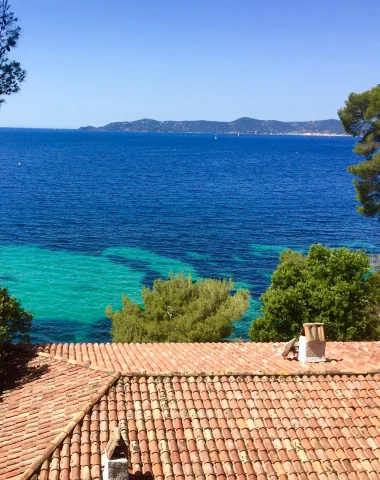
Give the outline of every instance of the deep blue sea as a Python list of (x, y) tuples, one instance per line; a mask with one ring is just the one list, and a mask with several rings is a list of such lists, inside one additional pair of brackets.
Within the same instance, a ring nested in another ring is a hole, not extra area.
[(36, 342), (108, 341), (110, 325), (104, 314), (107, 304), (119, 309), (123, 292), (139, 302), (141, 285), (151, 285), (155, 277), (181, 271), (192, 273), (194, 277), (232, 277), (238, 286), (251, 289), (252, 305), (245, 318), (236, 323), (235, 337), (246, 338), (250, 323), (259, 313), (259, 296), (267, 287), (281, 251), (288, 247), (305, 250), (313, 243), (366, 249), (370, 252), (380, 252), (379, 225), (376, 220), (364, 218), (357, 213), (354, 188), (346, 167), (357, 161), (352, 151), (354, 140), (348, 137), (335, 137), (220, 135), (215, 139), (213, 135), (139, 134), (54, 130), (0, 129), (0, 283), (20, 299), (23, 305), (34, 313), (32, 340)]

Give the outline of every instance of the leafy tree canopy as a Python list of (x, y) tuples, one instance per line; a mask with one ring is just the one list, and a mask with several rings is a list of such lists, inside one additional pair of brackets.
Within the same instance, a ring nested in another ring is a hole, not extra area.
[(10, 296), (7, 289), (0, 286), (0, 354), (1, 356), (1, 351), (5, 344), (13, 342), (28, 343), (29, 341), (29, 333), (33, 316), (32, 314), (24, 309), (16, 298)]
[(351, 93), (345, 103), (345, 107), (339, 110), (338, 114), (345, 130), (350, 135), (362, 137), (355, 147), (354, 152), (360, 156), (364, 157), (364, 161), (348, 168), (349, 172), (355, 175), (354, 183), (357, 195), (356, 196), (361, 205), (357, 207), (358, 211), (365, 216), (376, 217), (380, 220), (380, 154), (379, 150), (380, 144), (380, 84), (375, 87), (360, 94), (355, 93)]
[(4, 96), (19, 92), (21, 83), (25, 80), (26, 72), (21, 66), (19, 62), (10, 60), (8, 55), (12, 48), (16, 47), (20, 36), (21, 30), (18, 24), (18, 20), (10, 10), (8, 0), (0, 0), (0, 106), (5, 101)]
[(345, 248), (333, 249), (317, 244), (312, 245), (307, 255), (290, 250), (283, 252), (280, 257), (280, 262), (272, 277), (271, 285), (261, 297), (263, 303), (262, 316), (252, 322), (249, 335), (253, 341), (285, 341), (300, 335), (303, 323), (312, 322), (324, 322), (327, 341), (359, 341), (380, 339), (379, 322), (380, 288), (380, 273), (371, 271), (369, 259), (364, 251), (351, 251)]
[(193, 281), (191, 276), (186, 277), (182, 274), (174, 276), (170, 275), (167, 280), (159, 279), (155, 280), (152, 288), (143, 287), (142, 296), (144, 307), (134, 303), (127, 296), (123, 295), (122, 300), (122, 310), (113, 312), (110, 306), (106, 308), (106, 314), (112, 321), (112, 327), (111, 334), (114, 342), (216, 342), (230, 335), (233, 330), (233, 321), (240, 319), (249, 306), (249, 290), (238, 290), (234, 292), (234, 283), (230, 280), (205, 279)]

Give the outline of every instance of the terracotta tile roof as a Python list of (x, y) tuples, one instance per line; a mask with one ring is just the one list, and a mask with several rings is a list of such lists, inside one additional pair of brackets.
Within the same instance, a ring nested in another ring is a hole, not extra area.
[(380, 342), (369, 343), (327, 343), (327, 363), (304, 365), (295, 360), (287, 360), (278, 355), (281, 344), (90, 344), (48, 345), (35, 347), (23, 371), (10, 364), (8, 378), (21, 371), (20, 379), (1, 386), (0, 413), (0, 478), (23, 480), (101, 480), (101, 455), (114, 428), (119, 426), (129, 448), (131, 472), (158, 480), (213, 479), (325, 480), (380, 479)]
[(317, 372), (324, 373), (349, 372), (361, 373), (376, 372), (380, 371), (380, 342), (328, 342), (326, 350), (327, 363), (301, 364), (297, 360), (283, 359), (278, 352), (283, 347), (283, 343), (219, 343), (177, 344), (173, 343), (157, 344), (53, 344), (40, 347), (40, 351), (47, 353), (58, 359), (62, 359), (107, 371), (119, 371), (124, 374), (139, 373), (149, 374), (166, 373), (194, 374), (203, 373), (215, 374), (226, 373), (260, 373), (265, 374)]
[(218, 478), (270, 480), (329, 479), (379, 479), (380, 465), (380, 374), (370, 375), (287, 376), (283, 377), (273, 376), (123, 377), (107, 392), (46, 462), (36, 476), (40, 480), (49, 478), (70, 479), (100, 479), (100, 458), (113, 428), (119, 424), (129, 446), (131, 472), (158, 480), (169, 479), (214, 479)]
[(112, 377), (105, 373), (59, 362), (53, 359), (37, 357), (28, 362), (27, 368), (35, 373), (30, 381), (3, 392), (0, 402), (0, 479), (16, 478), (33, 465), (37, 465), (39, 457), (53, 447), (51, 442), (62, 441), (62, 432), (73, 427), (83, 414), (83, 409), (88, 408), (88, 404), (97, 400), (102, 387), (108, 388)]

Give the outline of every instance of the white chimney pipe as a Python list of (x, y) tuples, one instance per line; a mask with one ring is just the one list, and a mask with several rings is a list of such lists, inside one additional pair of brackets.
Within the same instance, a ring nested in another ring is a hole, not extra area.
[(303, 330), (301, 335), (299, 339), (299, 345), (298, 360), (303, 363), (314, 362), (326, 362), (325, 354), (326, 344), (324, 332), (324, 328), (323, 323), (305, 323), (303, 326)]

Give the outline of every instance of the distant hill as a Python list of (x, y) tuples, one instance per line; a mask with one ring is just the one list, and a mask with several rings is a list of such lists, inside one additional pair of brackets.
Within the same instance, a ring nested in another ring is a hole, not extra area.
[(80, 130), (101, 131), (136, 132), (177, 133), (192, 133), (231, 134), (235, 133), (250, 134), (318, 134), (322, 135), (337, 134), (344, 134), (343, 128), (340, 121), (335, 119), (322, 120), (318, 121), (292, 122), (284, 122), (273, 120), (260, 120), (247, 117), (243, 117), (231, 122), (207, 121), (203, 120), (195, 121), (159, 121), (151, 119), (145, 119), (129, 122), (114, 122), (101, 127), (85, 126), (87, 127), (80, 127)]

